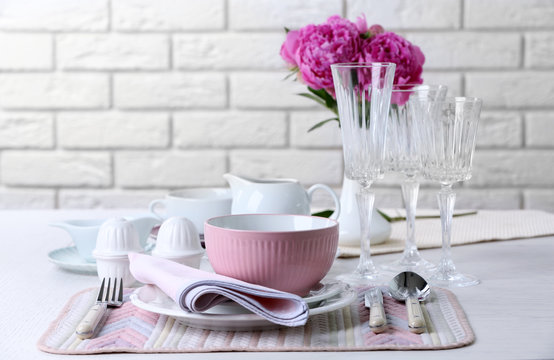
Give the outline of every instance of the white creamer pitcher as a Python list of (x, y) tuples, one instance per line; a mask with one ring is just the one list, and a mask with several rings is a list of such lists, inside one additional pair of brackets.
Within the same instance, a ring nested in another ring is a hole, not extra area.
[(340, 213), (340, 202), (334, 191), (326, 185), (322, 184), (316, 184), (312, 186), (306, 191), (296, 179), (253, 179), (239, 176), (227, 173), (223, 175), (230, 186), (233, 198), (231, 210), (232, 214), (252, 214), (256, 213), (275, 214), (286, 214), (309, 215), (311, 214), (310, 206), (313, 192), (319, 189), (326, 190), (332, 197), (335, 203), (335, 210), (329, 218), (337, 219)]

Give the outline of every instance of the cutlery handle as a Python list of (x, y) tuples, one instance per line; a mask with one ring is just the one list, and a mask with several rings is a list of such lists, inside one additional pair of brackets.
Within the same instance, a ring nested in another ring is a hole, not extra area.
[(76, 328), (76, 335), (81, 339), (87, 339), (91, 337), (94, 333), (107, 308), (107, 303), (100, 303), (92, 306), (85, 316), (81, 321)]
[(425, 322), (419, 301), (416, 297), (408, 297), (406, 300), (406, 304), (408, 316), (408, 324), (410, 331), (416, 333), (420, 333), (424, 332), (426, 326)]
[(384, 309), (383, 304), (379, 303), (371, 304), (370, 310), (369, 325), (370, 329), (375, 333), (379, 333), (384, 331), (387, 323)]

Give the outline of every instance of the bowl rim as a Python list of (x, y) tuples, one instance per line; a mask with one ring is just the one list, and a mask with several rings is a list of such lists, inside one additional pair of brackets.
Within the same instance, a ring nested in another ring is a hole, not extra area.
[[(324, 231), (335, 228), (338, 228), (339, 224), (337, 220), (328, 218), (315, 216), (311, 215), (289, 214), (278, 214), (256, 213), (249, 213), (247, 214), (235, 214), (218, 216), (210, 218), (205, 221), (205, 226), (214, 228), (215, 229), (221, 229), (227, 231), (245, 233), (272, 234), (279, 234), (302, 233), (318, 231)], [(331, 226), (313, 229), (299, 230), (271, 231), (250, 230), (242, 229), (238, 229), (226, 228), (215, 225), (208, 223), (211, 221), (220, 218), (237, 217), (241, 217), (244, 216), (267, 216), (290, 217), (301, 217), (316, 218), (329, 221), (333, 224)]]

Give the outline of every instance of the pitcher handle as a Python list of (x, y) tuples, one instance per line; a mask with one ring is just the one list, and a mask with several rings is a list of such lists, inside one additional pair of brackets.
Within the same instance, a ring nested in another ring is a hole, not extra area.
[(340, 201), (338, 197), (334, 191), (328, 186), (323, 184), (315, 184), (309, 188), (307, 192), (311, 203), (312, 197), (312, 195), (315, 190), (320, 189), (326, 190), (331, 196), (333, 198), (335, 205), (335, 209), (333, 213), (331, 214), (329, 218), (332, 219), (336, 220), (340, 214)]
[(160, 214), (156, 212), (156, 208), (158, 204), (161, 204), (165, 206), (165, 202), (164, 199), (156, 199), (158, 200), (153, 200), (149, 205), (149, 211), (160, 220), (164, 220), (164, 217)]

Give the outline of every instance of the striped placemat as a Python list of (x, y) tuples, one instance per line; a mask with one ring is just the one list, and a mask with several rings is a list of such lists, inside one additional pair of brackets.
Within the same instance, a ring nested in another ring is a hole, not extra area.
[[(74, 329), (93, 303), (97, 289), (86, 289), (74, 295), (38, 342), (38, 348), (45, 352), (61, 354), (130, 353), (155, 353), (237, 351), (337, 351), (447, 349), (465, 346), (472, 343), (475, 337), (466, 317), (454, 294), (446, 289), (434, 288), (430, 297), (422, 307), (428, 327), (424, 334), (412, 334), (407, 327), (406, 305), (384, 295), (384, 303), (388, 324), (387, 330), (379, 335), (371, 332), (368, 325), (369, 311), (364, 305), (363, 294), (367, 289), (361, 288), (357, 300), (351, 305), (335, 311), (310, 317), (308, 323), (301, 327), (254, 331), (224, 331), (206, 330), (187, 326), (173, 318), (143, 310), (126, 301), (122, 307), (110, 309), (102, 328), (93, 339), (81, 340), (75, 336)], [(127, 301), (131, 290), (127, 290), (125, 297)]]

